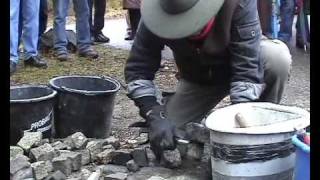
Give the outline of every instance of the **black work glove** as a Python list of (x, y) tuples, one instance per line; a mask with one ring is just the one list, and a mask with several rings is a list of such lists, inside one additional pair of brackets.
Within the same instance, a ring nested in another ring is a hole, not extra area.
[(135, 100), (135, 104), (139, 107), (140, 111), (140, 115), (148, 122), (146, 122), (150, 129), (149, 134), (149, 139), (151, 147), (151, 148), (155, 154), (159, 161), (164, 150), (174, 150), (176, 147), (176, 139), (175, 141), (176, 134), (175, 127), (171, 122), (171, 121), (167, 119), (164, 106), (160, 105), (156, 102), (156, 98), (152, 96), (149, 96), (145, 97), (139, 98)]
[(164, 150), (174, 150), (176, 147), (176, 133), (175, 126), (166, 117), (164, 106), (160, 105), (156, 105), (158, 106), (155, 106), (147, 113), (146, 118), (147, 116), (147, 121), (150, 125), (149, 139), (151, 148), (155, 154), (158, 159), (159, 161), (162, 155)]

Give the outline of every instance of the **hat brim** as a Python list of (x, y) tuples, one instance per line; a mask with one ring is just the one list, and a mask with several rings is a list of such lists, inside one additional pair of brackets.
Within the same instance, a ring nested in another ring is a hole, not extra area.
[(210, 19), (216, 15), (222, 6), (225, 0), (199, 0), (193, 7), (186, 11), (182, 13), (176, 14), (169, 14), (162, 9), (159, 0), (143, 0), (141, 6), (141, 13), (143, 21), (149, 30), (156, 35), (168, 39), (178, 39), (182, 38), (187, 37), (197, 32), (203, 28)]

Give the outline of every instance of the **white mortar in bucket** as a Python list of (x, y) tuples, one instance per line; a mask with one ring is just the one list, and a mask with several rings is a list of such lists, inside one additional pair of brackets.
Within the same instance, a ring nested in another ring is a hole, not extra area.
[[(278, 143), (288, 140), (294, 135), (296, 131), (307, 127), (310, 123), (310, 113), (304, 110), (296, 107), (285, 106), (269, 103), (258, 103), (245, 103), (233, 105), (219, 109), (213, 112), (206, 118), (205, 123), (206, 127), (210, 130), (210, 141), (211, 145), (217, 143), (225, 145), (248, 146), (269, 144)], [(213, 179), (225, 180), (242, 179), (266, 179), (270, 180), (287, 179), (291, 179), (291, 175), (287, 175), (289, 171), (291, 174), (294, 167), (295, 154), (291, 153), (289, 156), (263, 161), (252, 161), (244, 163), (233, 163), (211, 156)], [(255, 126), (241, 128), (235, 119), (236, 113), (241, 113), (245, 120)]]

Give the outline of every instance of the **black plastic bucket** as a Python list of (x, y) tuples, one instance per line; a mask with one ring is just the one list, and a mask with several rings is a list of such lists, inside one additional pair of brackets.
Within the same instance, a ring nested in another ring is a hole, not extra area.
[(46, 86), (40, 86), (24, 85), (22, 86), (16, 86), (10, 87), (10, 144), (15, 145), (23, 135), (24, 132), (32, 132), (39, 131), (43, 133), (43, 138), (51, 138), (51, 129), (53, 118), (53, 109), (55, 101), (56, 91)]
[(120, 88), (119, 82), (109, 77), (87, 76), (60, 76), (62, 77), (57, 77), (50, 80), (50, 86), (58, 92), (57, 101), (55, 108), (55, 120), (54, 124), (55, 132), (55, 137), (60, 138), (64, 138), (76, 132), (83, 132), (87, 137), (94, 138), (104, 138), (109, 136), (111, 127), (111, 122), (114, 105), (114, 100), (117, 92)]

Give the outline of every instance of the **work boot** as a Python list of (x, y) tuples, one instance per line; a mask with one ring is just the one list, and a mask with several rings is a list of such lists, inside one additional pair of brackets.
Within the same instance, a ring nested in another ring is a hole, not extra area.
[(90, 48), (91, 49), (87, 49), (89, 50), (83, 52), (79, 52), (78, 55), (80, 57), (84, 57), (90, 59), (97, 59), (99, 57), (98, 53), (94, 50)]
[(47, 68), (47, 64), (46, 60), (38, 55), (36, 56), (32, 56), (26, 60), (24, 62), (25, 66), (30, 66), (42, 68)]
[(111, 40), (109, 38), (105, 36), (102, 32), (100, 32), (94, 35), (94, 41), (97, 42), (103, 43), (107, 43)]
[(16, 72), (17, 64), (14, 62), (10, 60), (10, 75), (14, 74)]
[(64, 51), (56, 51), (54, 54), (56, 58), (60, 61), (66, 61), (70, 59), (68, 52)]

